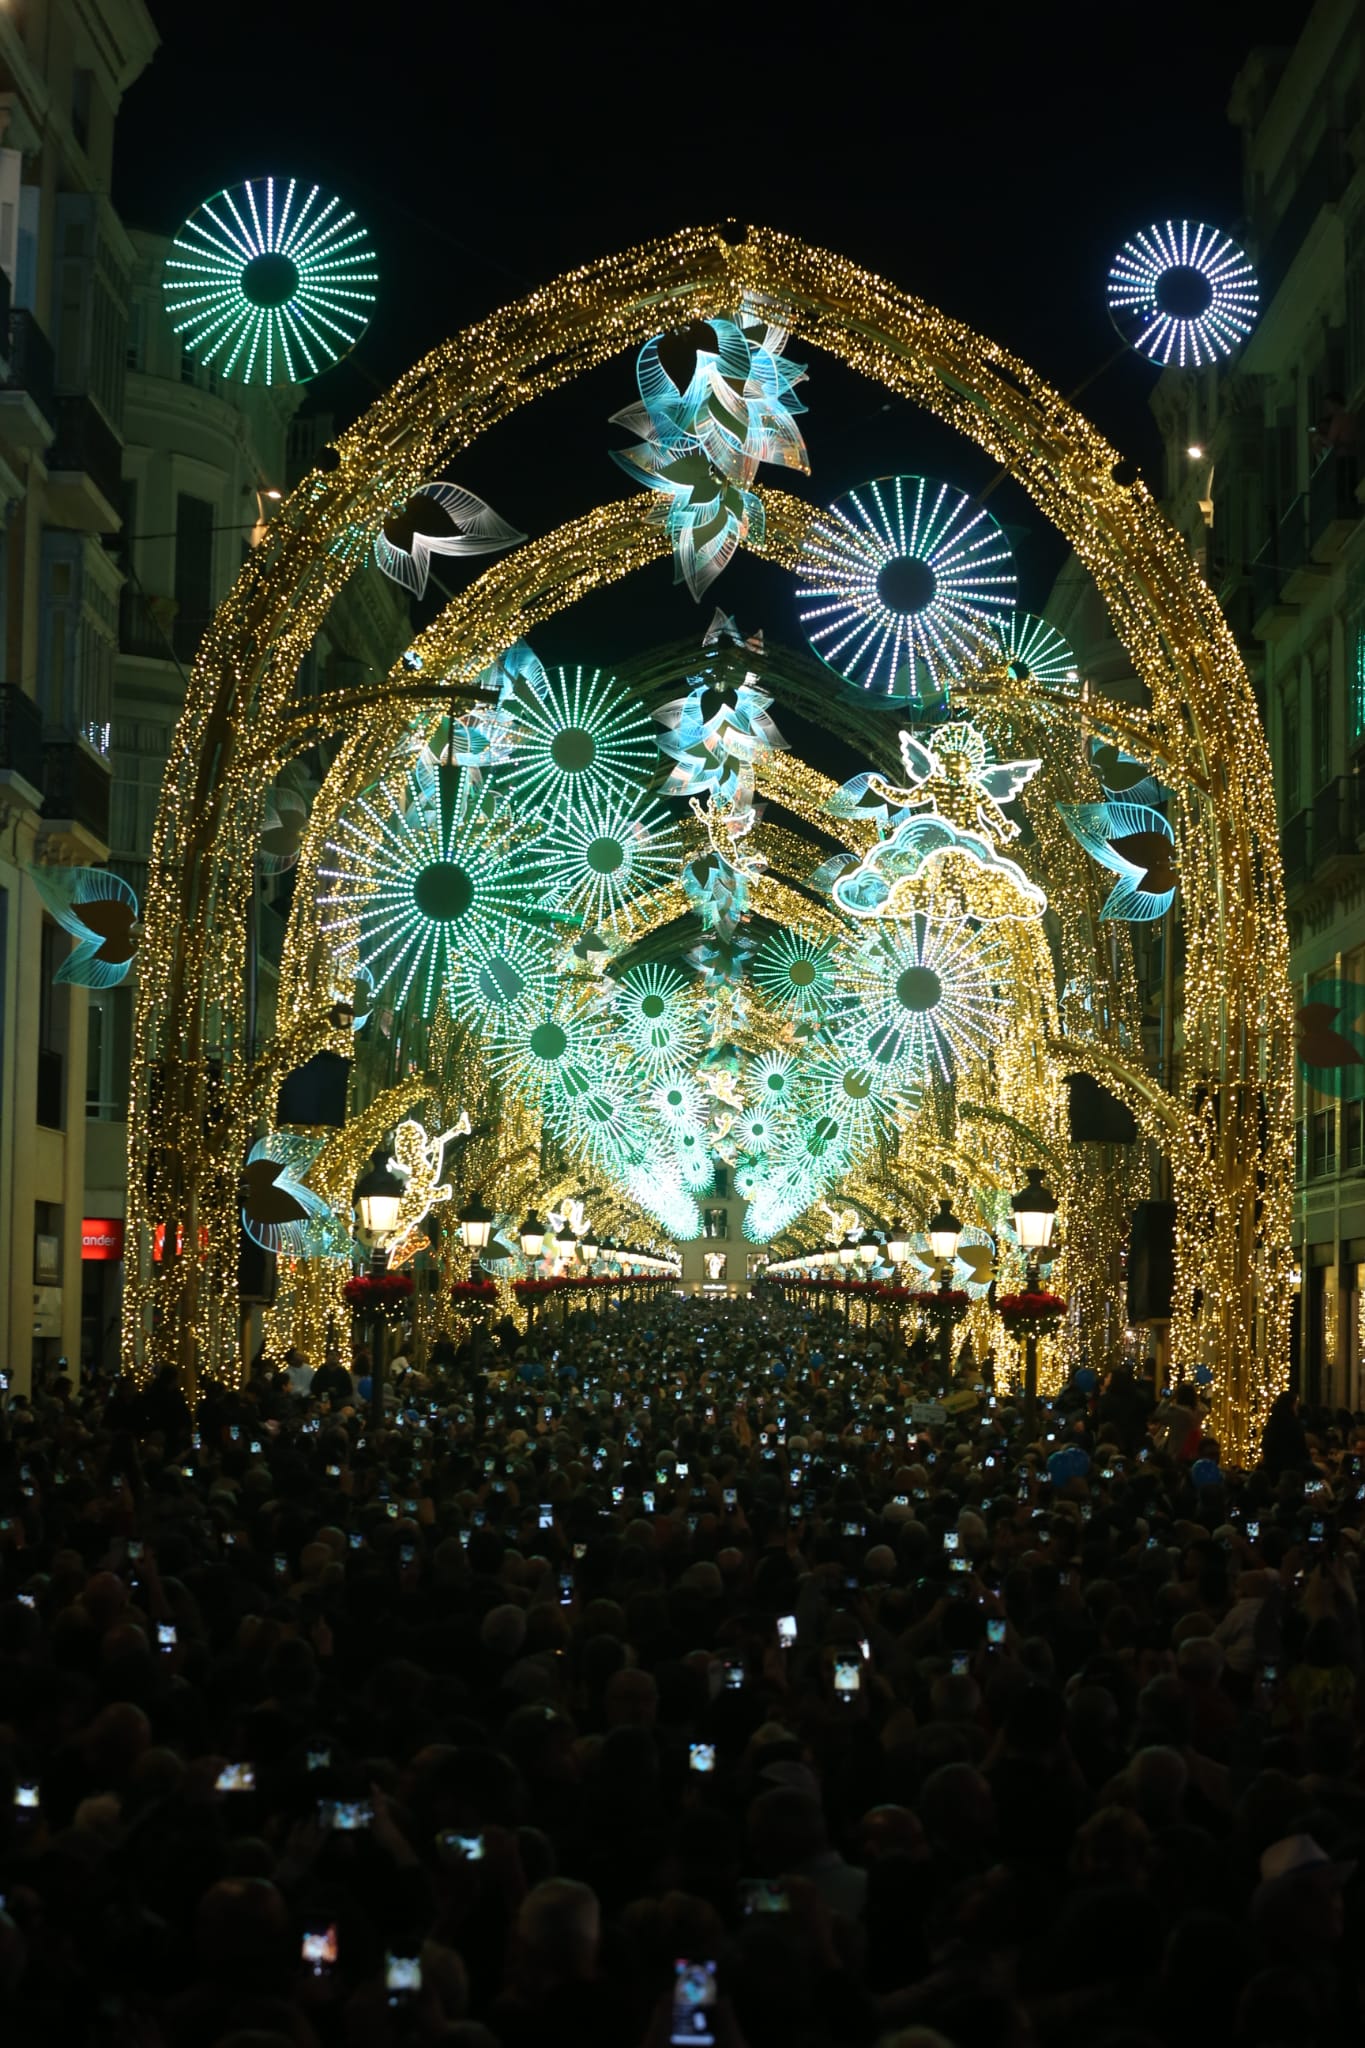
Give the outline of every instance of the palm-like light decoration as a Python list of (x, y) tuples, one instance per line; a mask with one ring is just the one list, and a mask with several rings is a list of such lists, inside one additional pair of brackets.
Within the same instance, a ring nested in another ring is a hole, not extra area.
[(377, 275), (373, 248), (355, 215), (315, 185), (269, 177), (239, 184), (204, 202), (177, 232), (164, 267), (163, 292), (170, 320), (188, 355), (228, 377), (266, 386), (307, 381), (351, 349), (369, 321)]
[(1004, 972), (1007, 958), (994, 939), (954, 914), (935, 908), (883, 927), (863, 956), (864, 986), (861, 999), (869, 1031), (869, 1050), (876, 1061), (913, 1086), (938, 1075), (946, 1082), (966, 1059), (986, 1057), (999, 1038), (1000, 1014), (994, 987)]
[(1077, 841), (1104, 867), (1119, 877), (1100, 911), (1101, 920), (1152, 922), (1163, 916), (1174, 900), (1176, 881), (1173, 831), (1165, 816), (1146, 805), (1125, 802), (1057, 806), (1058, 812)]
[(1011, 551), (1002, 529), (990, 515), (950, 485), (921, 477), (902, 476), (874, 481), (844, 495), (813, 522), (797, 568), (799, 616), (815, 651), (845, 680), (867, 690), (906, 699), (925, 697), (945, 688), (955, 673), (982, 660), (1013, 608), (1015, 581)]
[(636, 362), (641, 401), (613, 418), (643, 438), (637, 447), (613, 452), (614, 460), (633, 477), (661, 495), (651, 521), (666, 528), (674, 548), (676, 579), (685, 582), (695, 599), (724, 568), (743, 539), (763, 540), (763, 504), (751, 487), (761, 461), (806, 470), (805, 446), (792, 416), (803, 409), (791, 394), (806, 373), (781, 355), (787, 332), (741, 314), (736, 318), (720, 318), (649, 342)]
[(811, 940), (803, 934), (782, 929), (771, 934), (760, 945), (754, 957), (752, 971), (755, 982), (773, 1006), (795, 1017), (815, 1017), (828, 1010), (840, 991), (837, 945), (833, 939)]
[(1063, 635), (1047, 621), (1027, 612), (1013, 612), (1007, 621), (997, 627), (997, 640), (1011, 673), (1016, 680), (1046, 688), (1075, 686), (1080, 680), (1078, 659)]
[(272, 1133), (252, 1145), (240, 1181), (242, 1225), (248, 1236), (267, 1251), (301, 1259), (343, 1254), (349, 1243), (329, 1204), (302, 1179), (323, 1148), (325, 1140), (291, 1133)]
[(629, 917), (630, 904), (666, 886), (677, 874), (683, 845), (675, 821), (661, 804), (622, 783), (599, 795), (589, 790), (572, 806), (558, 811), (537, 845), (542, 884), (549, 900), (593, 926), (614, 928)]
[(507, 802), (488, 789), (475, 790), (457, 768), (440, 769), (437, 802), (415, 771), (405, 779), (406, 809), (381, 789), (361, 798), (340, 820), (337, 839), (329, 843), (337, 864), (320, 872), (334, 887), (318, 901), (331, 915), (322, 922), (323, 933), (359, 931), (358, 961), (379, 986), (389, 986), (399, 1008), (413, 991), (424, 1016), (431, 1017), (441, 991), (451, 986), (460, 956), (487, 919), (526, 925), (535, 921), (527, 848), (515, 829)]
[(476, 495), (450, 482), (438, 481), (420, 487), (385, 520), (372, 545), (375, 564), (391, 580), (420, 598), (426, 591), (432, 557), (458, 558), (494, 551), (526, 539), (526, 535), (509, 525)]
[(1231, 355), (1253, 330), (1259, 310), (1259, 290), (1253, 268), (1243, 250), (1224, 233), (1205, 224), (1184, 221), (1156, 223), (1135, 233), (1113, 258), (1108, 279), (1108, 309), (1120, 333), (1139, 352), (1160, 365), (1199, 368)]
[(719, 689), (702, 680), (685, 695), (661, 706), (653, 714), (664, 730), (658, 741), (659, 750), (674, 761), (663, 786), (666, 795), (710, 796), (715, 806), (728, 806), (741, 813), (753, 810), (755, 768), (766, 753), (787, 749), (787, 743), (768, 713), (772, 699), (750, 674), (737, 686)]
[(53, 919), (78, 942), (54, 971), (53, 982), (96, 989), (112, 988), (127, 979), (137, 948), (138, 899), (129, 885), (110, 870), (98, 868), (58, 868), (29, 865), (28, 874)]
[(623, 785), (634, 786), (649, 777), (657, 763), (658, 750), (648, 717), (610, 674), (581, 667), (549, 671), (539, 691), (528, 677), (519, 677), (504, 705), (513, 722), (512, 757), (498, 777), (520, 800), (551, 819), (571, 810), (585, 797), (620, 798)]

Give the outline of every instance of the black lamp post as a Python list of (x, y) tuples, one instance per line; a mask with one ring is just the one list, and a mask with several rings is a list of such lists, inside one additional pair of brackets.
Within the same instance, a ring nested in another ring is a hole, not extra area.
[(941, 1268), (938, 1288), (941, 1304), (939, 1315), (939, 1344), (941, 1377), (945, 1392), (951, 1381), (952, 1358), (951, 1347), (952, 1323), (946, 1298), (951, 1289), (953, 1264), (962, 1232), (962, 1224), (953, 1212), (946, 1194), (942, 1197), (937, 1213), (930, 1220), (927, 1233), (932, 1251)]
[[(1025, 1291), (1034, 1291), (1040, 1284), (1040, 1255), (1051, 1243), (1058, 1203), (1050, 1190), (1043, 1185), (1042, 1168), (1026, 1168), (1027, 1185), (1014, 1196), (1011, 1204), (1016, 1233), (1021, 1247), (1028, 1255), (1025, 1282)], [(1031, 1436), (1036, 1427), (1037, 1407), (1037, 1334), (1029, 1334), (1025, 1341), (1025, 1427)]]
[[(524, 1220), (519, 1233), (520, 1248), (529, 1266), (533, 1267), (536, 1260), (540, 1257), (544, 1244), (545, 1226), (532, 1210)], [(535, 1325), (535, 1298), (533, 1292), (527, 1291), (528, 1331)], [(529, 1277), (534, 1278), (533, 1272)]]
[[(384, 1240), (394, 1229), (405, 1189), (403, 1181), (394, 1173), (382, 1146), (374, 1151), (369, 1167), (357, 1182), (352, 1196), (360, 1229), (372, 1239), (370, 1275), (377, 1279), (387, 1271), (388, 1255)], [(377, 1308), (370, 1319), (372, 1358), (370, 1414), (372, 1429), (382, 1427), (385, 1362), (385, 1333), (383, 1317)]]
[[(481, 1278), (479, 1254), (488, 1247), (495, 1215), (476, 1194), (460, 1213), (458, 1220), (462, 1241), (471, 1254), (471, 1281), (476, 1282)], [(482, 1303), (475, 1303), (474, 1350), (476, 1369), (480, 1359), (483, 1324)]]

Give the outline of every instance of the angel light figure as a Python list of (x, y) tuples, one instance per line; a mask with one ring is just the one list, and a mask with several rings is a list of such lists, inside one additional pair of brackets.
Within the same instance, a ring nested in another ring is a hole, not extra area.
[(428, 1247), (431, 1239), (418, 1228), (431, 1209), (453, 1198), (453, 1184), (440, 1182), (446, 1145), (458, 1132), (458, 1125), (430, 1138), (421, 1123), (409, 1118), (398, 1125), (394, 1135), (392, 1169), (405, 1183), (394, 1225), (394, 1240), (388, 1262), (391, 1270), (399, 1269)]

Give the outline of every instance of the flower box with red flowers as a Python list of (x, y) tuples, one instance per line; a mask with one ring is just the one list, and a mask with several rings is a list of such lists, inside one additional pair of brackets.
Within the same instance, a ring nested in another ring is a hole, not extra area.
[(452, 1299), (457, 1306), (464, 1304), (480, 1304), (492, 1301), (496, 1296), (496, 1285), (491, 1279), (477, 1281), (468, 1280), (454, 1283), (451, 1289)]
[(413, 1296), (414, 1286), (412, 1275), (405, 1273), (382, 1273), (356, 1276), (347, 1281), (343, 1291), (346, 1300), (352, 1307), (395, 1318), (405, 1313)]
[(970, 1307), (970, 1298), (964, 1289), (951, 1288), (946, 1290), (920, 1290), (909, 1294), (908, 1301), (910, 1307), (931, 1318), (945, 1319), (952, 1322), (960, 1320)]
[(1008, 1334), (1018, 1339), (1036, 1338), (1049, 1335), (1067, 1312), (1067, 1303), (1063, 1298), (1049, 1292), (1038, 1290), (998, 1296), (994, 1306)]

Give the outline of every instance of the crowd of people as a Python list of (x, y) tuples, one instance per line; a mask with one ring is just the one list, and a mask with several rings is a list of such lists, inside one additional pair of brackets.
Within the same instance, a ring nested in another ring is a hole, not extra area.
[(385, 2048), (388, 2043), (593, 2047), (904, 2048), (1331, 2048), (1363, 2038), (1360, 1534), (1365, 1513), (1365, 1418), (1276, 1405), (1256, 1470), (1223, 1471), (1192, 1387), (1161, 1388), (1143, 1368), (1076, 1380), (1030, 1427), (1010, 1388), (970, 1369), (945, 1401), (891, 1327), (862, 1332), (761, 1291), (751, 1302), (657, 1298), (500, 1343), (445, 1345), (426, 1371), (394, 1374), (378, 1420), (346, 1365), (263, 1360), (241, 1391), (208, 1388), (192, 1415), (170, 1376), (145, 1389), (52, 1382), (5, 1404), (0, 1472), (0, 1997), (6, 2046), (87, 2042), (161, 2048)]

